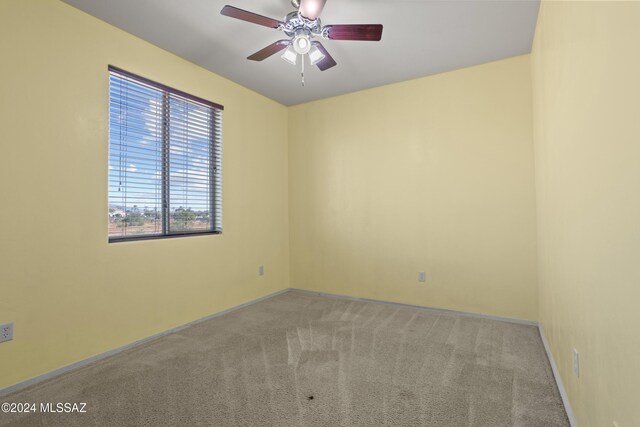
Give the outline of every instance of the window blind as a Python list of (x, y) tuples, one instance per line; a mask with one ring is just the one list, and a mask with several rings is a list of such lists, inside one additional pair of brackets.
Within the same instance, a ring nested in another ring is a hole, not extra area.
[(110, 66), (109, 73), (109, 174), (108, 182), (109, 241), (178, 236), (207, 233), (220, 233), (222, 229), (222, 106), (193, 96)]

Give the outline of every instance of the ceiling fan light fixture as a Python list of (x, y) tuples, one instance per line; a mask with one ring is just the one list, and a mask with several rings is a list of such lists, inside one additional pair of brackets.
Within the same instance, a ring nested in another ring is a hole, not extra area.
[(311, 65), (315, 65), (320, 61), (326, 57), (316, 45), (312, 45), (310, 49), (308, 54), (309, 56), (309, 60)]
[(281, 54), (281, 58), (292, 65), (296, 65), (298, 55), (293, 46), (294, 45), (289, 45), (282, 55)]
[(311, 47), (311, 43), (310, 39), (308, 35), (304, 33), (300, 33), (295, 36), (292, 43), (296, 53), (303, 55), (306, 54), (310, 51)]

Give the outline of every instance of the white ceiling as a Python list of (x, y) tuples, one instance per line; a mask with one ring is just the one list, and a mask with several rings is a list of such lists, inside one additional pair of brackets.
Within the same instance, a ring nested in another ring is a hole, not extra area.
[(301, 86), (299, 65), (294, 67), (281, 59), (277, 54), (261, 62), (248, 61), (246, 57), (285, 35), (279, 31), (220, 15), (220, 9), (227, 4), (280, 20), (293, 8), (288, 0), (64, 0), (70, 4), (111, 24), (279, 102), (291, 105), (497, 60), (530, 52), (538, 13), (539, 1), (433, 0), (328, 0), (321, 16), (323, 24), (381, 23), (384, 28), (381, 42), (322, 40), (323, 44), (337, 62), (337, 66), (323, 72), (314, 67), (305, 67), (305, 87)]

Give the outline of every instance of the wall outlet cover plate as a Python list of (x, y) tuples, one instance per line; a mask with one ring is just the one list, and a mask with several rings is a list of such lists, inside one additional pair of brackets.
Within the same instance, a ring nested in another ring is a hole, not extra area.
[(13, 339), (13, 322), (9, 322), (9, 323), (0, 324), (0, 342), (3, 342), (8, 341)]

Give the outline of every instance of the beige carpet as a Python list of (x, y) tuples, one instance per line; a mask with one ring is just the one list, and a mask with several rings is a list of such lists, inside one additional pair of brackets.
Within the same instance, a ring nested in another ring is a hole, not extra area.
[(213, 319), (11, 395), (0, 398), (0, 402), (87, 402), (85, 414), (62, 413), (10, 415), (0, 413), (0, 425), (7, 426), (328, 426), (515, 426), (550, 427), (569, 426), (538, 331), (535, 327), (379, 303), (353, 301), (292, 291)]

